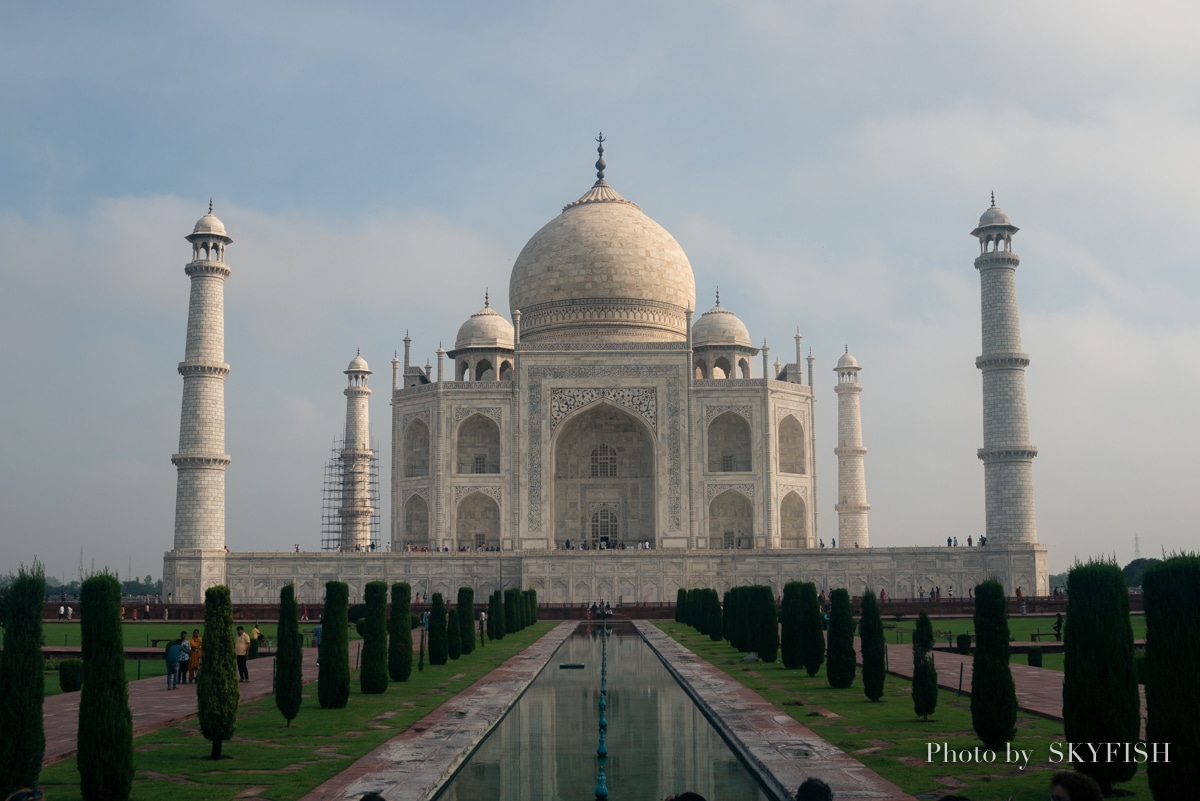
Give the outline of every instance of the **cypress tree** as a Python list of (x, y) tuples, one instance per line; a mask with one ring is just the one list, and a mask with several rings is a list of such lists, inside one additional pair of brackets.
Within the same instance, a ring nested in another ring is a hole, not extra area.
[(1200, 628), (1195, 621), (1196, 610), (1200, 608), (1200, 554), (1175, 555), (1147, 569), (1143, 577), (1143, 586), (1147, 633), (1147, 672), (1145, 688), (1147, 706), (1146, 741), (1150, 743), (1170, 743), (1170, 762), (1158, 760), (1147, 762), (1147, 772), (1150, 788), (1155, 799), (1192, 799), (1200, 785), (1200, 761), (1194, 757), (1200, 753), (1200, 728), (1196, 723), (1196, 710), (1200, 708)]
[(80, 697), (77, 742), (77, 766), (80, 776), (81, 795), (87, 801), (125, 801), (129, 796), (134, 775), (131, 714), (129, 706), (120, 615), (121, 585), (115, 577), (100, 573), (83, 581), (80, 594), (82, 653), (86, 674)]
[(816, 676), (825, 659), (826, 641), (822, 620), (818, 595), (815, 583), (807, 582), (801, 585), (800, 612), (800, 624), (801, 658), (806, 671), (810, 677)]
[(403, 682), (410, 678), (412, 667), (412, 653), (411, 588), (409, 584), (402, 582), (391, 585), (391, 616), (388, 622), (388, 669), (389, 677), (392, 681)]
[(472, 588), (462, 587), (458, 590), (457, 603), (457, 619), (459, 627), (459, 637), (462, 655), (468, 655), (473, 652), (475, 647), (474, 628), (474, 592)]
[(462, 655), (462, 635), (458, 611), (456, 608), (452, 608), (448, 611), (447, 618), (447, 652), (449, 659), (456, 660)]
[(203, 666), (197, 676), (198, 713), (201, 732), (212, 744), (210, 758), (216, 760), (221, 758), (222, 743), (232, 738), (235, 733), (240, 692), (235, 651), (231, 596), (229, 587), (220, 585), (206, 589), (203, 641)]
[(429, 662), (431, 666), (438, 665), (446, 665), (448, 658), (447, 625), (446, 605), (441, 593), (433, 593), (429, 622)]
[[(348, 626), (349, 591), (346, 582), (328, 581), (326, 587), (320, 664), (318, 674), (318, 698), (321, 709), (342, 709), (348, 704), (350, 680), (348, 636)], [(207, 661), (207, 649), (204, 656)]]
[(532, 625), (538, 621), (538, 611), (537, 594), (535, 589), (529, 589), (525, 591), (527, 599), (527, 624)]
[(791, 669), (797, 669), (803, 664), (802, 657), (802, 645), (800, 637), (801, 625), (801, 590), (802, 584), (798, 582), (789, 582), (784, 586), (781, 615), (781, 656), (784, 667)]
[(675, 621), (681, 623), (686, 622), (687, 590), (680, 587), (677, 591), (677, 595), (675, 613)]
[(921, 608), (912, 644), (914, 664), (912, 690), (915, 714), (922, 716), (923, 720), (928, 721), (928, 716), (934, 712), (937, 706), (938, 692), (937, 675), (932, 653), (934, 635), (931, 621), (925, 609)]
[(302, 646), (303, 638), (299, 630), (294, 585), (288, 584), (281, 589), (279, 616), (277, 632), (278, 647), (276, 655), (275, 700), (277, 708), (284, 717), (289, 727), (291, 720), (296, 717), (301, 706), (303, 681), (302, 670), (303, 657)]
[(379, 581), (367, 582), (364, 588), (366, 612), (362, 627), (363, 644), (361, 656), (360, 689), (363, 694), (380, 694), (386, 692), (388, 685), (388, 655), (386, 609), (388, 590), (387, 582)]
[(865, 696), (872, 701), (877, 701), (882, 697), (886, 671), (885, 666), (885, 641), (879, 604), (873, 591), (869, 589), (863, 594), (861, 616), (860, 637), (863, 666), (862, 676)]
[(1017, 703), (1009, 664), (1010, 652), (1006, 604), (1003, 588), (997, 580), (991, 579), (976, 586), (974, 623), (976, 631), (976, 649), (974, 657), (971, 696), (971, 711), (974, 730), (988, 749), (997, 750), (1015, 737)]
[(775, 662), (778, 656), (779, 644), (779, 633), (778, 616), (774, 594), (770, 586), (759, 585), (755, 588), (756, 608), (756, 633), (757, 641), (753, 650), (757, 651), (760, 660), (764, 662)]
[[(1064, 732), (1067, 742), (1137, 742), (1140, 730), (1140, 701), (1134, 663), (1133, 635), (1130, 620), (1129, 597), (1124, 575), (1120, 567), (1113, 561), (1091, 561), (1085, 564), (1075, 564), (1069, 574), (1070, 591), (1066, 620), (1063, 691)], [(1075, 769), (1094, 778), (1107, 796), (1111, 792), (1113, 783), (1130, 781), (1137, 769), (1136, 761), (1107, 761), (1102, 758), (1088, 763), (1086, 748), (1076, 752), (1084, 761), (1074, 761)]]
[(45, 664), (42, 652), (42, 619), (45, 588), (44, 570), (40, 562), (35, 561), (30, 569), (21, 566), (4, 599), (4, 627), (3, 650), (0, 654), (0, 797), (7, 797), (13, 790), (36, 787), (44, 757), (45, 741), (43, 722), (43, 675)]
[(853, 646), (854, 624), (849, 595), (846, 589), (839, 588), (832, 591), (830, 596), (831, 606), (827, 653), (827, 678), (832, 687), (842, 689), (849, 688), (855, 678), (856, 664)]
[(692, 627), (701, 635), (708, 635), (708, 631), (709, 609), (708, 608), (709, 598), (706, 590), (702, 589), (692, 589), (692, 601), (690, 606), (692, 609)]
[(489, 636), (494, 640), (502, 640), (507, 632), (507, 628), (505, 622), (505, 608), (502, 590), (498, 589), (494, 591), (489, 607), (489, 618), (488, 622), (489, 630)]
[(707, 592), (709, 596), (709, 620), (708, 624), (710, 640), (716, 642), (723, 640), (723, 620), (722, 611), (718, 594), (716, 589), (709, 589)]
[(514, 588), (506, 589), (502, 595), (504, 627), (506, 633), (514, 633), (519, 631), (516, 608), (514, 597)]
[(732, 623), (732, 592), (727, 590), (723, 595), (722, 614), (722, 635), (724, 639), (732, 645), (733, 628)]

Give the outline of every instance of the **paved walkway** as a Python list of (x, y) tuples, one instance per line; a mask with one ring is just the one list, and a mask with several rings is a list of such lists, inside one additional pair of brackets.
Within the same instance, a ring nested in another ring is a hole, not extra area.
[(571, 621), (560, 624), (529, 647), (386, 743), (355, 762), (351, 766), (304, 797), (302, 801), (329, 801), (333, 799), (361, 799), (367, 792), (376, 792), (390, 801), (415, 801), (425, 799), (472, 754), (475, 748), (516, 702), (579, 623)]
[[(1018, 707), (1027, 712), (1062, 722), (1062, 692), (1063, 672), (1013, 663), (1010, 667), (1015, 687)], [(935, 652), (935, 665), (937, 669), (939, 687), (957, 692), (961, 685), (962, 695), (970, 696), (973, 671), (973, 656), (940, 650)], [(888, 672), (911, 680), (913, 671), (911, 644), (887, 644)], [(1139, 687), (1141, 698), (1141, 738), (1145, 737), (1146, 706), (1143, 688)], [(856, 638), (855, 643), (856, 651), (861, 665), (861, 642)]]
[[(197, 716), (196, 684), (192, 683), (179, 685), (178, 689), (168, 691), (165, 676), (128, 682), (128, 687), (134, 737)], [(49, 764), (74, 756), (76, 749), (80, 692), (71, 692), (47, 697), (44, 702), (44, 726), (46, 741), (45, 764)], [(250, 661), (248, 665), (250, 682), (239, 684), (243, 703), (272, 694), (273, 656)], [(316, 649), (308, 648), (303, 650), (304, 660), (304, 675), (316, 676)]]
[(835, 798), (874, 799), (881, 801), (912, 801), (913, 797), (873, 772), (719, 669), (696, 656), (648, 621), (634, 621), (635, 625), (671, 672), (745, 761), (754, 766), (770, 780), (772, 793), (781, 798), (790, 798), (800, 784), (810, 776), (821, 778), (830, 785)]

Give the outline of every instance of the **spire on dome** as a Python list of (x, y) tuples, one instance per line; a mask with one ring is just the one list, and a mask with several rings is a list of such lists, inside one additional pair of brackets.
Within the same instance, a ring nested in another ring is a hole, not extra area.
[(490, 307), (490, 293), (489, 288), (485, 288), (485, 309)]
[(991, 207), (995, 207), (996, 206), (994, 189), (991, 193)]
[(210, 197), (208, 209), (208, 213), (211, 215), (213, 212), (213, 201), (212, 197)]
[(719, 286), (717, 286), (715, 294), (715, 303), (716, 307), (720, 307), (721, 303), (720, 302), (720, 297)]
[(606, 139), (601, 132), (596, 138), (598, 145), (597, 151), (598, 153), (598, 158), (595, 164), (597, 171), (597, 181), (595, 185), (605, 185), (604, 174), (606, 164), (603, 158), (603, 151), (604, 153), (603, 143)]

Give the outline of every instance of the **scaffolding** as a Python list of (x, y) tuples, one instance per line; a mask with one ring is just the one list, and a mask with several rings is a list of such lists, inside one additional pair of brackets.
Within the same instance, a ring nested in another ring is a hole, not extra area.
[[(340, 511), (343, 505), (345, 477), (344, 440), (334, 440), (331, 450), (331, 455), (325, 466), (323, 489), (323, 501), (321, 513), (321, 551), (342, 551), (342, 517)], [(370, 541), (368, 552), (379, 552), (384, 549), (380, 534), (380, 502), (378, 452), (377, 444), (373, 439), (369, 467), (369, 501), (373, 510), (370, 520)]]

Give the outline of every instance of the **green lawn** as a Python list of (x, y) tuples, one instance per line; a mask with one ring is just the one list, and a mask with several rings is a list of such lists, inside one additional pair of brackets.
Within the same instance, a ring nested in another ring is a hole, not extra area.
[[(1039, 632), (1053, 635), (1054, 614), (1048, 616), (1014, 616), (1009, 618), (1010, 639), (1017, 642), (1030, 642), (1030, 633)], [(932, 618), (936, 641), (943, 643), (961, 633), (974, 633), (974, 623), (970, 617), (964, 618)], [(887, 616), (886, 611), (883, 618), (888, 642), (893, 643), (899, 642), (910, 643), (912, 634), (915, 627), (916, 617), (910, 615), (897, 622), (893, 616)], [(1141, 615), (1130, 615), (1134, 639), (1145, 639), (1145, 617)], [(1053, 641), (1052, 637), (1042, 641)]]
[[(819, 735), (912, 795), (936, 798), (952, 792), (978, 799), (1045, 798), (1049, 791), (1049, 774), (1064, 767), (1049, 763), (1052, 742), (1064, 742), (1063, 724), (1023, 713), (1017, 721), (1018, 733), (1011, 747), (1033, 752), (1029, 768), (1022, 773), (1013, 766), (946, 763), (939, 758), (927, 762), (929, 745), (946, 744), (953, 750), (983, 748), (972, 729), (968, 697), (944, 689), (940, 690), (937, 711), (927, 723), (914, 716), (910, 682), (888, 675), (883, 700), (874, 704), (863, 696), (860, 675), (849, 690), (830, 689), (823, 670), (815, 677), (774, 664), (744, 664), (741, 655), (725, 642), (714, 642), (682, 624), (660, 620), (657, 625), (688, 648), (773, 703)], [(1117, 789), (1130, 791), (1129, 799), (1151, 799), (1143, 769), (1133, 780)]]
[[(348, 707), (341, 710), (321, 710), (315, 700), (315, 684), (307, 685), (301, 712), (288, 728), (269, 697), (241, 705), (236, 737), (222, 746), (225, 758), (215, 764), (207, 758), (211, 746), (202, 736), (194, 719), (134, 739), (136, 775), (131, 801), (157, 801), (167, 796), (173, 801), (229, 801), (255, 787), (259, 797), (282, 801), (300, 798), (364, 755), (401, 732), (548, 632), (557, 622), (542, 622), (485, 646), (445, 666), (414, 669), (410, 682), (392, 684), (383, 695), (361, 695), (355, 671)], [(44, 769), (40, 788), (55, 801), (79, 801), (79, 776), (72, 759)]]

